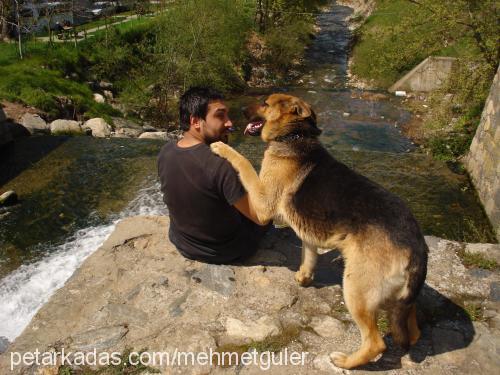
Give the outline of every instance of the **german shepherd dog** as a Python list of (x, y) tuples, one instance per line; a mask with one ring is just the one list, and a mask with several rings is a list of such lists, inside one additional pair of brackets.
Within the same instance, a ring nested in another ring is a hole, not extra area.
[(312, 282), (317, 256), (317, 248), (336, 248), (341, 251), (345, 264), (343, 279), (343, 289), (345, 304), (360, 330), (362, 341), (360, 349), (349, 355), (336, 351), (330, 355), (336, 366), (348, 369), (368, 363), (387, 348), (377, 329), (377, 314), (380, 308), (389, 312), (393, 340), (406, 350), (420, 338), (420, 332), (417, 323), (415, 301), (426, 277), (428, 249), (416, 220), (404, 202), (399, 198), (365, 177), (355, 172), (331, 156), (318, 140), (321, 131), (316, 124), (316, 116), (310, 106), (301, 99), (283, 94), (273, 94), (267, 98), (263, 104), (254, 108), (253, 121), (246, 128), (245, 133), (261, 134), (261, 138), (268, 143), (258, 176), (249, 161), (228, 145), (218, 142), (211, 144), (212, 151), (230, 162), (237, 172), (259, 219), (265, 221), (275, 218), (283, 220), (291, 227), (302, 241), (302, 263), (294, 278), (302, 286), (307, 286)]

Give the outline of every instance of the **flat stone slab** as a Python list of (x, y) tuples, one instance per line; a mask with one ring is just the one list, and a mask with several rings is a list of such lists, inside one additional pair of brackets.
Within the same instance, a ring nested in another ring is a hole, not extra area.
[[(268, 374), (306, 374), (351, 373), (333, 366), (330, 353), (338, 351), (351, 352), (358, 348), (360, 341), (359, 332), (343, 302), (341, 282), (343, 263), (339, 252), (323, 249), (319, 258), (317, 277), (311, 287), (302, 288), (293, 280), (300, 263), (300, 242), (290, 229), (273, 229), (266, 236), (258, 253), (243, 264), (210, 265), (183, 258), (167, 238), (169, 217), (135, 217), (122, 220), (106, 241), (49, 300), (37, 313), (21, 335), (12, 343), (0, 340), (0, 374), (38, 373), (37, 367), (16, 365), (10, 373), (10, 353), (41, 352), (62, 350), (111, 352), (123, 352), (127, 350), (173, 353), (177, 351), (200, 353), (257, 351), (256, 355), (269, 350), (290, 359), (290, 353), (295, 352), (305, 360), (299, 365), (272, 365)], [(376, 371), (404, 374), (497, 373), (500, 367), (499, 271), (465, 267), (459, 255), (468, 245), (433, 237), (426, 237), (430, 250), (428, 279), (418, 300), (418, 317), (423, 336), (408, 354), (393, 346), (390, 334), (384, 336), (388, 349), (380, 358), (355, 372), (370, 374)], [(163, 364), (152, 366), (165, 374), (260, 374), (265, 370), (257, 364), (235, 365), (196, 364), (188, 366)], [(57, 367), (48, 368), (46, 373), (57, 373)], [(381, 315), (381, 327), (388, 324)]]

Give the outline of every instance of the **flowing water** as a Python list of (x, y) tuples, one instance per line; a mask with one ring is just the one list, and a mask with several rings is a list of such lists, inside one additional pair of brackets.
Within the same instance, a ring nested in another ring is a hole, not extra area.
[[(12, 340), (20, 334), (31, 318), (56, 290), (62, 286), (88, 255), (97, 249), (121, 218), (142, 214), (168, 214), (162, 201), (156, 174), (156, 156), (163, 142), (132, 139), (97, 139), (86, 137), (31, 137), (19, 141), (0, 152), (0, 187), (2, 191), (13, 189), (20, 195), (21, 203), (0, 213), (0, 335)], [(318, 17), (321, 31), (307, 53), (301, 77), (286, 87), (254, 92), (228, 101), (234, 121), (241, 131), (245, 125), (239, 108), (273, 91), (284, 91), (301, 97), (310, 103), (317, 113), (322, 134), (321, 139), (334, 156), (404, 198), (413, 210), (425, 233), (458, 240), (477, 241), (493, 241), (491, 229), (466, 176), (454, 173), (443, 164), (415, 151), (413, 143), (401, 134), (398, 127), (412, 117), (395, 98), (380, 100), (363, 99), (360, 91), (347, 89), (345, 83), (346, 63), (350, 35), (344, 20), (352, 10), (341, 6), (335, 6)], [(230, 142), (257, 165), (265, 146), (258, 138), (245, 137), (236, 131)]]

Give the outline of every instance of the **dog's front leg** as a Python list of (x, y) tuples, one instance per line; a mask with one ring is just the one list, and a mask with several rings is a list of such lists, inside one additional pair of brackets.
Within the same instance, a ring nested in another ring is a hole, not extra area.
[(215, 142), (210, 145), (212, 152), (228, 160), (238, 173), (243, 186), (248, 193), (250, 202), (261, 222), (265, 222), (269, 220), (273, 217), (271, 206), (267, 201), (265, 188), (255, 170), (249, 161), (230, 146), (222, 142)]
[(302, 258), (301, 265), (299, 271), (295, 274), (295, 278), (298, 283), (302, 286), (307, 286), (311, 284), (313, 280), (315, 266), (316, 266), (318, 254), (317, 253), (317, 247), (303, 241), (302, 244)]

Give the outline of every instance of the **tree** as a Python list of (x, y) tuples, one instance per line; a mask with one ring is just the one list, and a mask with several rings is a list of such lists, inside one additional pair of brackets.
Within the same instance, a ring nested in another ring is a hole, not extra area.
[(499, 4), (497, 0), (456, 0), (452, 3), (437, 0), (406, 0), (426, 10), (422, 13), (424, 19), (414, 19), (413, 22), (431, 22), (441, 26), (437, 32), (451, 40), (457, 35), (468, 34), (475, 43), (477, 48), (485, 62), (496, 72), (500, 58), (500, 39)]
[(0, 0), (0, 40), (7, 40), (9, 35), (9, 20), (12, 24), (12, 14), (13, 4), (12, 0)]

